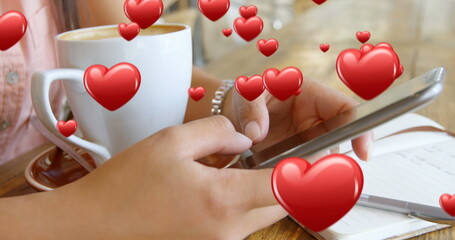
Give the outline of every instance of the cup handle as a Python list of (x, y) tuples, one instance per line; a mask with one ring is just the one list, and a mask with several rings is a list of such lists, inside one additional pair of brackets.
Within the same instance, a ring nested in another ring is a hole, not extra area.
[(50, 87), (51, 83), (57, 80), (72, 81), (80, 84), (83, 78), (84, 71), (77, 69), (53, 69), (37, 72), (32, 76), (31, 89), (32, 102), (37, 116), (45, 127), (53, 134), (60, 139), (70, 144), (78, 146), (88, 152), (94, 159), (97, 166), (99, 166), (106, 161), (111, 158), (111, 155), (106, 147), (88, 141), (74, 135), (67, 137), (63, 137), (56, 127), (57, 121), (52, 111), (49, 98), (50, 92)]

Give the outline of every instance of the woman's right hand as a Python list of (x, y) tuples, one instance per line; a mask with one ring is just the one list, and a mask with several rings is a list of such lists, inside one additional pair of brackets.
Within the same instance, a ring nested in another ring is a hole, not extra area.
[(49, 239), (209, 239), (242, 239), (254, 232), (273, 223), (286, 216), (286, 212), (277, 203), (273, 195), (270, 182), (272, 169), (257, 170), (217, 169), (202, 165), (195, 160), (214, 153), (227, 154), (238, 154), (251, 147), (251, 140), (236, 131), (228, 119), (222, 116), (215, 116), (162, 130), (137, 144), (118, 154), (102, 166), (78, 181), (51, 192), (29, 195), (35, 199), (34, 203), (41, 203), (42, 212), (38, 209), (32, 210), (35, 215), (47, 214), (46, 219), (29, 219), (25, 227), (27, 234), (32, 230), (47, 229), (42, 237)]

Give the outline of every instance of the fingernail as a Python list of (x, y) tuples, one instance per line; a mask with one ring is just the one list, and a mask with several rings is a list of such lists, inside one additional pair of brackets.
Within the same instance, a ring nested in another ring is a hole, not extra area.
[(261, 132), (259, 126), (256, 121), (251, 121), (245, 126), (244, 131), (245, 135), (253, 141), (257, 139), (261, 134)]

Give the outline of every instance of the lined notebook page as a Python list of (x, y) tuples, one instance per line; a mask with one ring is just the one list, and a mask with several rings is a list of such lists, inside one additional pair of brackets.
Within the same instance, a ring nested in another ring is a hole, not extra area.
[[(443, 193), (453, 193), (455, 185), (455, 139), (443, 133), (421, 132), (414, 132), (395, 136), (375, 142), (373, 157), (367, 162), (359, 161), (353, 153), (347, 154), (357, 160), (364, 173), (364, 186), (363, 193), (435, 206), (439, 207), (439, 196)], [(368, 236), (368, 239), (382, 239), (436, 225), (425, 221), (414, 219), (404, 215), (359, 206), (355, 206), (347, 215), (327, 230), (319, 234), (329, 239), (336, 239), (363, 237)], [(389, 135), (387, 129), (382, 129), (382, 135)]]
[[(389, 135), (395, 133), (404, 129), (420, 126), (432, 126), (438, 128), (443, 129), (443, 127), (437, 123), (432, 120), (420, 115), (413, 113), (408, 113), (401, 116), (373, 129), (373, 134), (375, 141)], [(394, 144), (388, 144), (384, 147), (383, 141), (374, 144), (374, 155), (381, 154), (387, 152), (392, 152), (396, 151), (400, 149), (413, 147), (421, 144), (432, 143), (428, 141), (433, 139), (422, 139), (416, 138), (411, 141), (402, 142), (398, 139), (396, 140), (392, 140)], [(340, 153), (344, 153), (353, 150), (349, 141), (339, 145)], [(400, 141), (400, 144), (396, 144), (396, 141)]]
[(455, 192), (455, 138), (451, 138), (450, 140), (421, 146), (393, 153), (385, 154), (374, 157), (370, 162), (359, 162), (364, 173), (364, 180), (365, 184), (363, 193), (406, 201), (410, 201), (422, 204), (439, 207), (439, 198), (441, 194)]

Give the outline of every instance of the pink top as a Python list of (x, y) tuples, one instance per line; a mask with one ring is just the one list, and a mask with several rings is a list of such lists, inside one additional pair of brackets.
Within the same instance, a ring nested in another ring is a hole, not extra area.
[[(51, 4), (53, 0), (0, 0), (0, 8), (2, 14), (8, 11), (13, 10), (19, 11), (27, 18), (28, 26), (24, 37), (16, 44), (5, 51), (0, 51), (0, 165), (44, 143), (47, 140), (37, 132), (31, 124), (30, 118), (34, 113), (30, 91), (31, 77), (34, 72), (57, 67), (55, 50), (54, 45), (54, 37), (58, 32), (56, 17)], [(51, 91), (51, 102), (53, 105), (53, 109), (59, 109), (62, 104), (63, 94), (62, 88), (56, 84)]]

